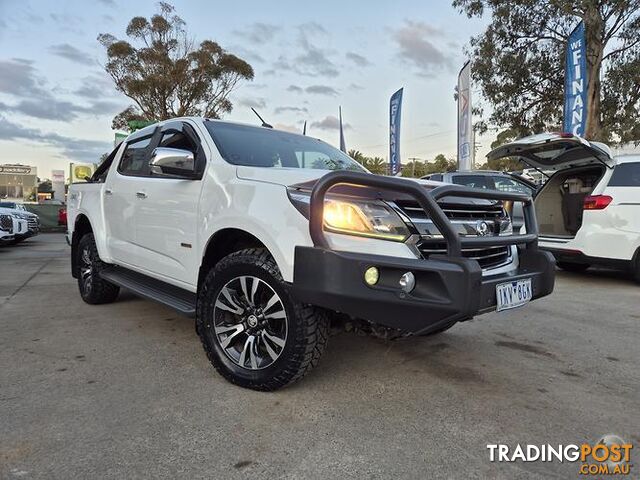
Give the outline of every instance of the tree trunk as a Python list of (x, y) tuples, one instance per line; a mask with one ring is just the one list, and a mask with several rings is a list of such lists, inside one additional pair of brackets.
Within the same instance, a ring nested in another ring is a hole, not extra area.
[(584, 14), (583, 20), (585, 24), (586, 57), (587, 63), (587, 112), (585, 134), (586, 138), (592, 140), (602, 140), (601, 111), (601, 83), (600, 76), (604, 47), (603, 43), (604, 39), (605, 22), (598, 7), (596, 5), (588, 7)]

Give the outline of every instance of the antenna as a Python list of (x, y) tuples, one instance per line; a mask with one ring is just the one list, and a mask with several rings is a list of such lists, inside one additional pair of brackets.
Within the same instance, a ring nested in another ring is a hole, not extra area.
[(307, 122), (305, 119), (304, 123), (303, 130), (302, 134), (306, 136), (306, 132)]
[(262, 123), (262, 125), (260, 126), (267, 128), (273, 128), (273, 126), (265, 122), (264, 120), (259, 114), (252, 106), (251, 109), (260, 120)]

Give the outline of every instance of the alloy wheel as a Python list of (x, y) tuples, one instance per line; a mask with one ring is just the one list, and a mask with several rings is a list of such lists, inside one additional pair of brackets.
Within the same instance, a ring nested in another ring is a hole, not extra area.
[(223, 286), (217, 296), (213, 313), (214, 321), (213, 326), (217, 340), (227, 356), (238, 366), (251, 370), (263, 369), (273, 364), (283, 352), (287, 338), (287, 315), (282, 300), (272, 287), (263, 280), (254, 276), (240, 276), (232, 279)]
[(91, 292), (92, 287), (93, 267), (93, 263), (91, 258), (91, 254), (89, 246), (87, 246), (81, 251), (80, 262), (80, 276), (82, 287), (85, 293), (88, 294)]

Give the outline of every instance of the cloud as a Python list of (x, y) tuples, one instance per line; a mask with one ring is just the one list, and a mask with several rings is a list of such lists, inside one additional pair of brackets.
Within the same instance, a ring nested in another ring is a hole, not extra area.
[(99, 2), (107, 6), (116, 6), (116, 4), (115, 0), (98, 0)]
[(124, 108), (120, 103), (106, 100), (93, 102), (88, 105), (80, 105), (69, 101), (52, 98), (29, 100), (22, 100), (14, 104), (8, 104), (0, 102), (0, 109), (40, 119), (60, 121), (64, 122), (74, 120), (81, 114), (86, 114), (98, 116), (107, 115), (113, 115)]
[(274, 114), (278, 114), (290, 112), (298, 114), (308, 113), (308, 109), (305, 107), (288, 106), (284, 106), (282, 107), (278, 107), (274, 109)]
[(274, 125), (274, 129), (286, 131), (293, 133), (302, 133), (302, 129), (301, 129), (294, 125), (283, 124), (281, 123), (277, 123)]
[(364, 67), (371, 65), (371, 62), (366, 58), (365, 57), (354, 52), (347, 52), (345, 55), (346, 58), (352, 62), (357, 66)]
[(114, 93), (116, 92), (114, 84), (110, 77), (99, 75), (91, 75), (83, 78), (80, 87), (74, 91), (75, 95), (92, 99), (100, 97), (106, 94)]
[(358, 91), (360, 90), (364, 90), (365, 87), (362, 86), (358, 84), (352, 83), (351, 83), (348, 88), (352, 90)]
[(67, 43), (51, 46), (48, 51), (53, 54), (61, 57), (71, 61), (77, 63), (84, 65), (93, 65), (97, 62), (88, 54)]
[(15, 98), (13, 102), (0, 102), (0, 109), (36, 118), (49, 120), (66, 121), (74, 120), (80, 115), (85, 114), (98, 116), (113, 115), (124, 108), (124, 103), (112, 100), (111, 96), (116, 93), (114, 86), (107, 78), (94, 75), (84, 78), (80, 87), (74, 92), (76, 96), (84, 98), (86, 103), (77, 103), (73, 101), (59, 98), (43, 87), (44, 81), (39, 77), (38, 72), (31, 61), (20, 59), (0, 60), (0, 93), (8, 94)]
[(8, 60), (0, 60), (0, 92), (18, 96), (42, 96), (48, 93), (41, 87), (42, 81), (37, 75), (37, 71), (33, 65), (33, 61), (15, 58)]
[(305, 89), (306, 93), (312, 94), (332, 96), (337, 96), (339, 92), (335, 89), (329, 86), (323, 85), (312, 85)]
[[(335, 77), (339, 75), (339, 71), (337, 67), (330, 57), (334, 52), (319, 47), (318, 45), (322, 43), (322, 37), (327, 37), (327, 32), (321, 25), (314, 22), (302, 24), (297, 26), (298, 36), (297, 41), (297, 45), (299, 52), (290, 58), (281, 54), (271, 67), (265, 74), (272, 74), (286, 72), (293, 72), (300, 75), (318, 77)], [(290, 51), (295, 47), (289, 47)]]
[[(324, 119), (312, 123), (310, 127), (317, 128), (323, 130), (339, 130), (339, 125), (340, 125), (338, 117), (332, 115), (327, 115)], [(346, 130), (352, 127), (348, 124), (343, 122), (343, 129)]]
[(266, 107), (266, 100), (263, 98), (252, 98), (246, 97), (238, 100), (238, 105), (249, 108), (261, 109)]
[(33, 142), (51, 146), (61, 150), (64, 157), (68, 159), (95, 162), (99, 160), (101, 154), (108, 151), (112, 148), (112, 144), (108, 142), (82, 139), (64, 136), (54, 133), (43, 132), (38, 129), (24, 127), (8, 120), (0, 115), (0, 140), (16, 141), (16, 140)]
[(253, 44), (263, 44), (272, 40), (280, 29), (278, 26), (260, 22), (256, 22), (247, 27), (245, 30), (235, 30), (231, 32), (246, 39)]
[(438, 29), (423, 22), (405, 21), (404, 26), (398, 29), (393, 32), (393, 38), (399, 48), (399, 57), (407, 63), (416, 67), (420, 75), (427, 76), (433, 76), (440, 70), (453, 71), (453, 65), (451, 61), (451, 56), (445, 51), (434, 43), (433, 40), (443, 37), (443, 32)]
[(303, 88), (300, 87), (295, 85), (290, 85), (287, 89), (287, 91), (295, 93), (301, 93), (304, 91)]

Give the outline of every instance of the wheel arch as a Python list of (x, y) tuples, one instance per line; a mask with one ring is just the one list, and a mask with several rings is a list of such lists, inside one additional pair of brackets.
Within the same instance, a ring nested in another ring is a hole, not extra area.
[(89, 219), (85, 214), (81, 213), (77, 215), (75, 220), (71, 244), (71, 268), (73, 277), (77, 278), (78, 274), (77, 257), (77, 248), (80, 240), (86, 233), (93, 233), (93, 228)]
[(263, 248), (273, 255), (267, 246), (257, 237), (253, 234), (239, 228), (224, 228), (214, 233), (209, 239), (204, 250), (198, 274), (198, 288), (199, 288), (207, 272), (219, 262), (224, 257), (234, 252), (249, 248)]

